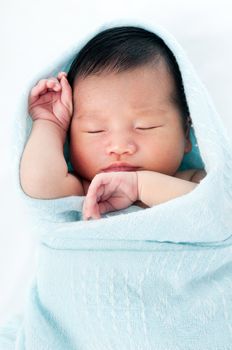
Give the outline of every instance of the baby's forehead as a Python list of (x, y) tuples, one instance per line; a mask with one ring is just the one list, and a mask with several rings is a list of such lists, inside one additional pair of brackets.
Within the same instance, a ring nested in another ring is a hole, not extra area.
[(174, 78), (172, 74), (164, 60), (160, 58), (159, 62), (151, 63), (142, 65), (126, 69), (119, 71), (112, 69), (111, 70), (107, 69), (97, 73), (93, 73), (83, 76), (78, 76), (75, 80), (73, 86), (73, 95), (83, 85), (85, 86), (90, 83), (96, 87), (102, 87), (103, 83), (108, 84), (116, 80), (120, 80), (125, 82), (133, 80), (133, 87), (141, 83), (141, 77), (143, 77), (156, 74), (154, 81), (158, 80), (160, 84), (165, 84), (174, 87)]
[[(159, 73), (156, 67), (150, 65), (143, 67), (139, 67), (133, 70), (128, 70), (120, 73), (110, 72), (106, 72), (99, 74), (90, 75), (86, 77), (81, 77), (76, 81), (73, 99), (74, 112), (77, 117), (84, 121), (90, 120), (107, 119), (107, 115), (116, 116), (117, 114), (134, 116), (135, 118), (154, 117), (154, 115), (161, 116), (166, 114), (171, 109), (176, 108), (175, 100), (173, 94), (173, 83), (166, 68), (162, 65), (158, 65)], [(153, 79), (157, 79), (157, 83), (153, 84)]]
[(107, 67), (98, 72), (87, 74), (86, 73), (83, 77), (81, 74), (77, 76), (76, 77), (73, 84), (73, 91), (79, 83), (85, 80), (88, 80), (93, 78), (108, 79), (106, 80), (114, 79), (114, 77), (120, 75), (122, 78), (127, 79), (128, 74), (135, 72), (138, 73), (142, 72), (145, 70), (156, 71), (154, 72), (160, 71), (164, 74), (170, 77), (170, 81), (174, 81), (174, 77), (168, 64), (164, 58), (160, 56), (159, 60), (156, 59), (154, 62), (150, 61), (144, 64), (142, 64), (135, 66), (129, 66), (126, 68), (119, 70), (117, 68), (113, 67)]

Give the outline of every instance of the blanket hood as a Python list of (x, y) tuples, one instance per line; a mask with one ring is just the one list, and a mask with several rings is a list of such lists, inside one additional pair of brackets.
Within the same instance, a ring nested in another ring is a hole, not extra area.
[[(162, 204), (147, 209), (134, 212), (123, 210), (117, 215), (87, 222), (81, 221), (81, 213), (84, 197), (68, 197), (55, 200), (37, 200), (30, 198), (23, 193), (18, 179), (18, 192), (30, 212), (32, 224), (41, 234), (41, 239), (47, 244), (51, 244), (55, 247), (65, 246), (73, 248), (83, 246), (90, 247), (93, 242), (107, 246), (116, 244), (121, 246), (123, 242), (138, 243), (151, 241), (158, 242), (170, 242), (177, 243), (182, 242), (196, 244), (209, 244), (229, 240), (232, 233), (232, 146), (225, 129), (204, 86), (196, 75), (194, 69), (180, 45), (167, 31), (151, 22), (131, 19), (109, 22), (84, 36), (77, 39), (68, 52), (63, 53), (59, 59), (35, 76), (32, 83), (45, 76), (56, 75), (60, 70), (67, 71), (76, 53), (97, 33), (105, 29), (117, 26), (137, 26), (154, 32), (161, 37), (174, 54), (178, 63), (182, 76), (186, 96), (193, 124), (191, 129), (192, 151), (185, 156), (181, 165), (181, 169), (196, 168), (205, 168), (207, 175), (195, 189), (188, 194)], [(25, 120), (26, 100), (25, 98), (23, 109), (22, 118), (16, 122), (17, 132), (15, 136), (18, 152), (17, 165), (19, 168), (19, 160), (31, 127), (31, 121), (29, 117)]]
[(163, 39), (175, 55), (180, 68), (193, 124), (191, 135), (194, 147), (189, 157), (184, 159), (182, 167), (205, 167), (207, 175), (195, 189), (188, 194), (147, 209), (130, 207), (115, 214), (98, 220), (86, 221), (80, 220), (84, 197), (73, 196), (52, 200), (37, 200), (26, 196), (20, 187), (18, 176), (19, 162), (31, 125), (30, 117), (25, 118), (27, 106), (27, 95), (24, 99), (20, 118), (16, 119), (13, 151), (18, 195), (26, 205), (31, 226), (39, 235), (40, 241), (37, 252), (36, 271), (27, 299), (23, 321), (9, 325), (5, 332), (0, 332), (0, 348), (22, 350), (29, 349), (38, 350), (42, 349), (71, 350), (77, 349), (96, 350), (105, 349), (164, 350), (231, 349), (232, 319), (231, 279), (232, 189), (232, 148), (223, 126), (204, 87), (197, 77), (184, 52), (174, 38), (162, 29), (147, 22), (125, 20), (110, 23), (88, 34), (87, 38), (77, 38), (73, 47), (51, 66), (38, 74), (32, 84), (43, 77), (54, 75), (61, 70), (67, 70), (74, 55), (95, 33), (112, 26), (135, 25), (153, 31)]

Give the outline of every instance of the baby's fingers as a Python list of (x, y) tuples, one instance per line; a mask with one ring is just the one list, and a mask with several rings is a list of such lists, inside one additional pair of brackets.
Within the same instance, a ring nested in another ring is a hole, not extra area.
[(40, 80), (33, 88), (32, 88), (30, 93), (30, 97), (38, 97), (38, 96), (46, 91), (47, 91), (46, 81), (48, 80), (45, 79)]
[(83, 219), (85, 220), (89, 220), (90, 218), (97, 219), (101, 218), (99, 207), (99, 205), (97, 202), (91, 209), (85, 210), (83, 212)]
[(55, 78), (51, 78), (49, 79), (43, 79), (38, 82), (38, 84), (33, 87), (29, 95), (29, 102), (32, 103), (36, 101), (39, 97), (39, 96), (44, 94), (48, 91), (54, 91), (56, 92), (60, 90), (60, 85), (57, 79)]
[(72, 114), (73, 110), (72, 99), (72, 91), (71, 87), (68, 82), (65, 76), (63, 75), (60, 80), (61, 87), (62, 89), (61, 100), (63, 104), (67, 107), (71, 114)]
[(53, 78), (48, 79), (47, 83), (47, 87), (49, 87), (49, 91), (59, 91), (61, 88), (60, 84), (58, 80), (58, 79), (51, 77)]
[(95, 189), (94, 187), (90, 185), (89, 189), (84, 202), (83, 208), (83, 212), (84, 220), (87, 220), (92, 217), (92, 218), (96, 219), (101, 217), (99, 209), (100, 201), (101, 197), (104, 192), (104, 188), (105, 187), (101, 186)]
[(67, 73), (65, 72), (59, 72), (58, 74), (58, 78), (61, 79), (63, 75), (64, 76), (67, 77)]
[(97, 201), (94, 201), (90, 203), (89, 199), (86, 199), (83, 206), (83, 219), (86, 220), (90, 219), (91, 218), (95, 219), (100, 218), (99, 207), (98, 209), (99, 203), (98, 205)]

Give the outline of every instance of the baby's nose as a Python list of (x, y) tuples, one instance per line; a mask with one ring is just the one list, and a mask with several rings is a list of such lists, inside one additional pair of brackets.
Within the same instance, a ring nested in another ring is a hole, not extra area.
[(118, 154), (123, 154), (127, 153), (128, 154), (134, 154), (137, 148), (135, 142), (131, 141), (133, 140), (129, 140), (126, 138), (121, 137), (110, 141), (106, 148), (106, 151), (108, 155), (113, 153)]

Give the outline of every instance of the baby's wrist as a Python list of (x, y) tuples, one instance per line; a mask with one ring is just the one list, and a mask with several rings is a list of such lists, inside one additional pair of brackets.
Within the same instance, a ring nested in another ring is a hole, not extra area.
[(60, 123), (58, 119), (56, 120), (51, 119), (47, 118), (43, 118), (41, 117), (39, 118), (33, 119), (33, 124), (36, 123), (38, 124), (42, 122), (42, 123), (46, 124), (47, 123), (49, 125), (53, 125), (53, 126), (58, 128), (62, 130), (66, 133), (68, 129), (69, 126), (64, 126), (61, 122)]
[(38, 129), (42, 129), (44, 131), (46, 130), (51, 132), (62, 140), (63, 144), (65, 142), (66, 138), (67, 131), (65, 130), (59, 125), (55, 122), (50, 120), (42, 119), (38, 119), (33, 121), (33, 130), (34, 128)]

